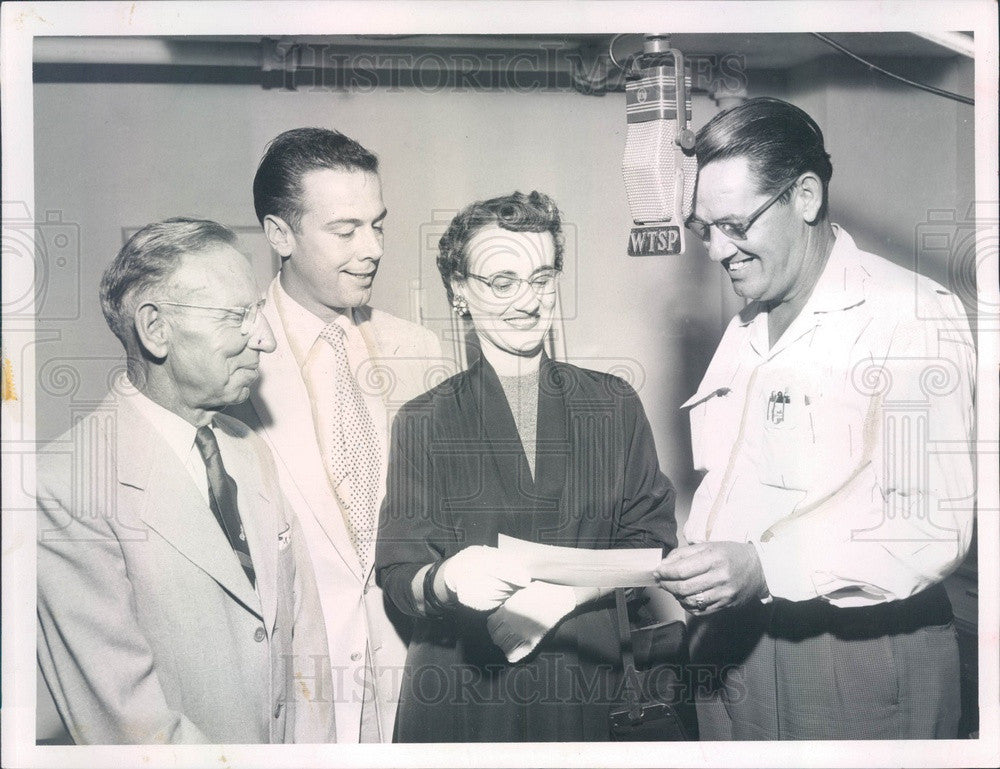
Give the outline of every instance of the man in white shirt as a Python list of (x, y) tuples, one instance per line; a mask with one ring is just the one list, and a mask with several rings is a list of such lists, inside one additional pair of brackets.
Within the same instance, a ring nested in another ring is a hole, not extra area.
[(782, 101), (761, 97), (721, 113), (699, 132), (696, 144), (699, 172), (695, 212), (690, 224), (749, 304), (729, 325), (697, 393), (689, 400), (694, 462), (706, 474), (694, 497), (684, 534), (691, 545), (674, 550), (656, 570), (659, 581), (692, 613), (693, 662), (711, 665), (718, 675), (698, 710), (702, 739), (867, 739), (955, 737), (958, 723), (958, 656), (950, 605), (941, 583), (967, 553), (972, 532), (974, 491), (970, 444), (973, 426), (974, 350), (962, 304), (940, 285), (857, 248), (849, 234), (827, 219), (827, 186), (833, 172), (820, 129), (804, 111)]
[(389, 431), (395, 409), (435, 384), (428, 372), (441, 362), (439, 341), (429, 330), (368, 306), (383, 250), (383, 224), (386, 218), (376, 157), (357, 142), (337, 132), (320, 128), (301, 128), (285, 132), (271, 141), (254, 177), (254, 208), (272, 247), (282, 259), (281, 271), (268, 288), (264, 314), (276, 333), (277, 351), (261, 362), (261, 379), (247, 407), (236, 413), (263, 437), (273, 451), (283, 488), (305, 530), (321, 596), (330, 647), (339, 742), (391, 742), (410, 624), (385, 600), (372, 575), (379, 506), (384, 495)]
[(127, 242), (101, 280), (101, 300), (105, 318), (126, 349), (128, 370), (99, 408), (76, 421), (72, 429), (41, 452), (38, 459), (38, 654), (40, 667), (61, 716), (75, 742), (93, 744), (335, 742), (325, 635), (316, 587), (302, 532), (280, 491), (273, 462), (264, 444), (244, 425), (218, 411), (247, 398), (263, 354), (274, 349), (274, 337), (260, 310), (259, 292), (248, 260), (235, 247), (235, 233), (206, 220), (173, 219), (143, 227)]

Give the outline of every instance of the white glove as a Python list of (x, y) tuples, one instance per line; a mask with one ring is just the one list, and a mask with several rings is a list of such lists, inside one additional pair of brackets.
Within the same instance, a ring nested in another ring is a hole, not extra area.
[(502, 553), (494, 547), (476, 545), (467, 547), (445, 561), (441, 566), (440, 574), (448, 591), (463, 605), (473, 609), (483, 611), (493, 609), (500, 605), (515, 591), (529, 584), (531, 579), (522, 562), (506, 553)]
[(509, 662), (517, 662), (531, 653), (546, 634), (577, 606), (577, 593), (573, 587), (532, 580), (528, 586), (516, 592), (498, 609), (487, 618), (487, 628), (494, 642), (504, 653)]

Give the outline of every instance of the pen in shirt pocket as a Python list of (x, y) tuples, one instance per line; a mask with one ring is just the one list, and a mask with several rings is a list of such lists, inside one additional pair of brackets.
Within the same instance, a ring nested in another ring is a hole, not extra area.
[[(790, 393), (790, 387), (783, 390), (771, 391), (767, 404), (766, 419), (770, 422), (775, 425), (781, 424), (787, 418), (790, 408), (794, 405), (792, 397)], [(808, 395), (802, 395), (801, 400), (802, 404), (806, 406), (810, 405), (811, 401)]]

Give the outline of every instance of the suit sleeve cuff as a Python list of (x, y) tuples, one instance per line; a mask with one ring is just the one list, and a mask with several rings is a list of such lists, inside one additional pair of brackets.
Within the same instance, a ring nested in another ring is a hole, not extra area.
[(403, 613), (412, 616), (421, 617), (425, 615), (418, 608), (412, 587), (413, 577), (427, 564), (415, 563), (402, 563), (377, 571), (377, 583)]

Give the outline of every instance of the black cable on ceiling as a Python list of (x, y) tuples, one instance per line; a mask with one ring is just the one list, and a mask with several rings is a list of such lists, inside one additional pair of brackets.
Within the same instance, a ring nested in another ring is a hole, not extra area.
[(897, 74), (884, 69), (866, 60), (823, 34), (812, 32), (810, 34), (852, 59), (886, 76), (915, 88), (969, 105), (974, 106), (975, 102), (972, 98), (915, 81), (910, 80)]

